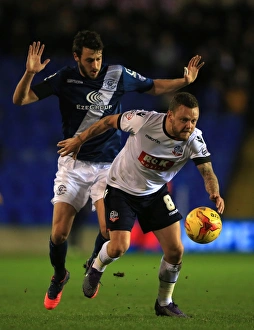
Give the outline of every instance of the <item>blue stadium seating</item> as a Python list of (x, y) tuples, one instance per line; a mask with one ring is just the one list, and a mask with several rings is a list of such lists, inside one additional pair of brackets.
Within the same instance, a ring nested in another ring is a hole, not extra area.
[[(0, 69), (5, 79), (5, 83), (0, 85), (0, 191), (4, 199), (4, 205), (0, 205), (0, 224), (47, 224), (51, 223), (52, 206), (50, 201), (52, 197), (54, 176), (57, 166), (57, 150), (56, 143), (62, 138), (60, 116), (58, 108), (57, 99), (53, 97), (24, 107), (18, 107), (12, 104), (12, 96), (15, 86), (21, 75), (24, 64), (21, 60), (6, 59), (0, 63)], [(215, 171), (221, 183), (222, 194), (225, 194), (229, 183), (237, 153), (239, 152), (240, 145), (244, 127), (244, 120), (241, 116), (228, 113), (222, 113), (218, 115), (203, 112), (198, 125), (202, 130), (211, 152)], [(196, 206), (205, 205), (209, 206), (208, 196), (204, 192), (203, 181), (194, 165), (190, 162), (186, 166), (186, 170), (180, 172), (173, 181), (173, 194), (180, 209), (183, 214)], [(136, 104), (138, 108), (150, 109), (157, 105), (144, 97), (144, 96), (131, 95), (131, 104)], [(124, 98), (124, 109), (130, 108), (130, 98)]]

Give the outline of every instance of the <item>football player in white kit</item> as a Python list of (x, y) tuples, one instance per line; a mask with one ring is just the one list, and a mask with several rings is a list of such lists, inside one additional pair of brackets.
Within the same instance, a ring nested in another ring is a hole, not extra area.
[(191, 94), (183, 92), (175, 94), (172, 99), (167, 114), (137, 110), (128, 111), (122, 114), (105, 117), (80, 134), (81, 136), (58, 142), (60, 156), (74, 152), (73, 157), (75, 158), (79, 150), (81, 143), (111, 128), (117, 128), (130, 134), (124, 147), (112, 163), (107, 179), (107, 187), (105, 193), (106, 220), (111, 239), (104, 244), (99, 254), (85, 276), (83, 287), (84, 295), (89, 298), (93, 298), (97, 295), (100, 284), (100, 279), (107, 265), (121, 257), (130, 247), (131, 230), (137, 218), (144, 233), (152, 231), (159, 241), (164, 254), (161, 260), (159, 272), (159, 286), (158, 295), (154, 306), (156, 315), (187, 317), (174, 302), (172, 298), (173, 291), (182, 266), (182, 259), (184, 248), (181, 241), (181, 230), (179, 221), (182, 217), (167, 191), (167, 185), (186, 163), (189, 159), (193, 160), (203, 178), (205, 187), (210, 199), (215, 203), (218, 213), (224, 213), (224, 199), (220, 196), (218, 180), (213, 170), (209, 152), (201, 132), (196, 126), (199, 116), (199, 107), (197, 99)]
[(128, 111), (124, 113), (105, 117), (80, 134), (81, 136), (58, 142), (59, 153), (62, 157), (72, 152), (75, 158), (83, 142), (112, 128), (116, 128), (131, 133), (124, 147), (112, 163), (107, 179), (107, 186), (105, 194), (106, 219), (111, 241), (105, 243), (94, 262), (86, 274), (83, 285), (84, 295), (89, 298), (93, 298), (97, 295), (100, 283), (100, 279), (107, 265), (118, 259), (129, 249), (131, 232), (135, 219), (137, 219), (144, 233), (152, 231), (158, 239), (164, 254), (161, 260), (159, 272), (159, 288), (155, 306), (156, 315), (161, 315), (182, 317), (186, 316), (173, 301), (172, 296), (175, 284), (178, 278), (181, 267), (184, 248), (181, 241), (180, 221), (182, 217), (167, 191), (167, 185), (189, 160), (193, 160), (203, 178), (205, 187), (210, 199), (215, 203), (218, 213), (224, 213), (224, 199), (220, 196), (218, 180), (213, 170), (209, 152), (201, 132), (196, 126), (199, 116), (199, 107), (197, 99), (190, 93), (182, 92), (174, 95), (171, 101), (167, 114), (140, 110)]

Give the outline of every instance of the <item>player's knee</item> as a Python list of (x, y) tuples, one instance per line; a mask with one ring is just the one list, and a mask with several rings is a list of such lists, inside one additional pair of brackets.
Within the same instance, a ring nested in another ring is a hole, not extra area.
[(184, 251), (184, 247), (182, 243), (180, 243), (178, 244), (173, 246), (168, 249), (165, 253), (165, 260), (166, 260), (170, 263), (175, 264), (179, 264), (182, 260), (183, 255)]
[(128, 244), (111, 244), (109, 249), (108, 253), (111, 258), (116, 258), (120, 257), (128, 250), (129, 246)]
[(68, 234), (64, 232), (61, 232), (55, 231), (53, 232), (52, 232), (51, 236), (51, 240), (52, 240), (54, 244), (58, 245), (63, 243), (67, 240), (68, 236)]

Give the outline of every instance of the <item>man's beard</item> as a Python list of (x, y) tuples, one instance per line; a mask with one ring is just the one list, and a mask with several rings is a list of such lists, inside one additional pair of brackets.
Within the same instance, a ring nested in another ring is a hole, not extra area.
[(82, 74), (86, 77), (90, 77), (85, 69), (85, 68), (80, 62), (79, 64), (79, 68)]

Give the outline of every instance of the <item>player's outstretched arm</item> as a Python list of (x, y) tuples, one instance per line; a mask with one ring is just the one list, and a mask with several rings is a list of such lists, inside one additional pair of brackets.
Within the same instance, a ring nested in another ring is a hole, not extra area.
[(29, 46), (28, 54), (26, 64), (26, 70), (23, 76), (17, 85), (13, 95), (13, 103), (19, 105), (29, 104), (38, 100), (38, 98), (35, 94), (30, 88), (33, 79), (36, 73), (37, 73), (44, 69), (46, 65), (50, 62), (50, 59), (46, 59), (45, 61), (41, 63), (41, 57), (43, 53), (45, 46), (43, 43), (41, 46), (40, 42), (33, 42), (33, 44)]
[(217, 177), (214, 172), (212, 166), (211, 162), (208, 162), (203, 164), (197, 165), (197, 167), (204, 180), (205, 188), (209, 195), (210, 200), (211, 200), (215, 203), (218, 213), (222, 214), (224, 210), (225, 206), (223, 198), (220, 196), (219, 189), (219, 185)]
[(105, 132), (111, 128), (113, 128), (117, 129), (118, 127), (118, 120), (120, 115), (118, 114), (116, 115), (110, 115), (103, 118), (98, 121), (92, 125), (87, 129), (81, 133), (72, 138), (60, 141), (57, 145), (60, 149), (58, 150), (58, 154), (59, 154), (63, 157), (73, 152), (72, 156), (75, 160), (77, 157), (77, 155), (83, 143)]
[(171, 93), (176, 91), (194, 82), (197, 77), (199, 71), (203, 66), (206, 63), (202, 62), (200, 63), (201, 59), (201, 56), (197, 55), (196, 54), (189, 62), (187, 67), (184, 67), (184, 76), (183, 78), (173, 79), (156, 79), (155, 78), (153, 87), (147, 93), (151, 94), (152, 95), (159, 95), (167, 93)]

